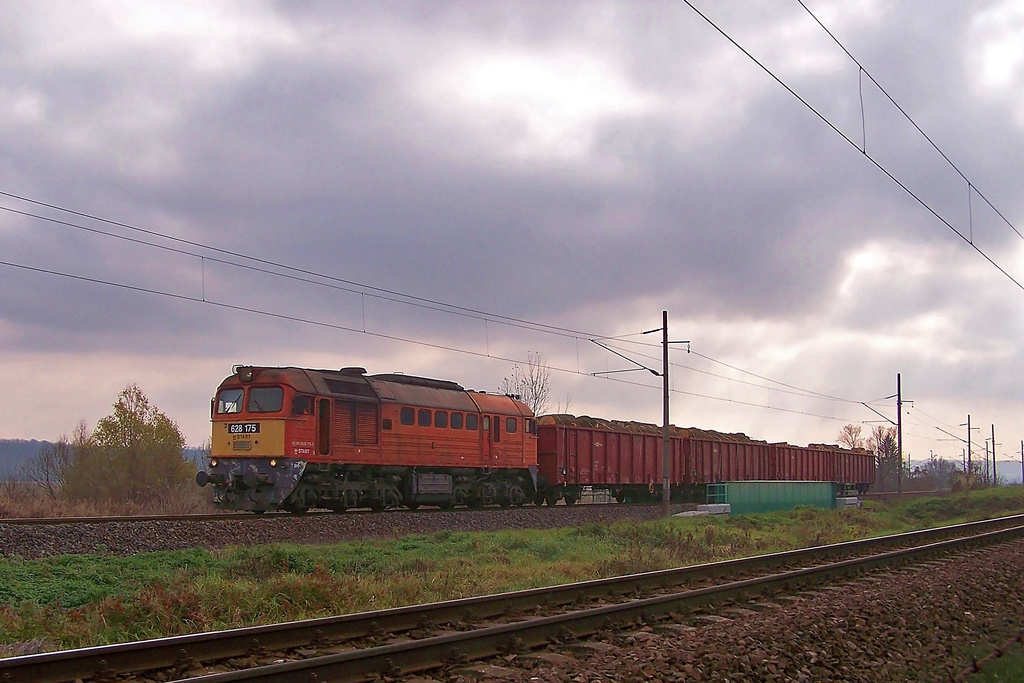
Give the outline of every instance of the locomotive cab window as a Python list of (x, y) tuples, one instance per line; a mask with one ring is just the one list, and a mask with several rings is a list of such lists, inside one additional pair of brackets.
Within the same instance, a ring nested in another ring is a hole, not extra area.
[(218, 395), (216, 403), (216, 414), (232, 414), (241, 412), (243, 403), (243, 389), (226, 389), (221, 391)]
[(466, 414), (465, 427), (468, 430), (472, 430), (474, 431), (478, 429), (478, 420), (479, 418), (477, 414)]
[(313, 398), (310, 396), (300, 396), (302, 395), (293, 397), (292, 406), (292, 414), (297, 416), (302, 415), (313, 415)]
[(414, 424), (415, 420), (415, 412), (413, 408), (409, 407), (402, 407), (400, 413), (400, 423), (403, 425), (410, 426)]
[(517, 419), (513, 417), (507, 417), (506, 420), (506, 432), (511, 434), (517, 432)]
[(253, 387), (249, 389), (249, 396), (247, 404), (247, 410), (252, 413), (275, 413), (281, 411), (283, 403), (283, 389), (280, 387)]

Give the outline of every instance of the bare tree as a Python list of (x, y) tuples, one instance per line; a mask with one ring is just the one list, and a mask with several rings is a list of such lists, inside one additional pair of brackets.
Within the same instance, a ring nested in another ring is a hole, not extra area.
[(512, 368), (512, 374), (504, 378), (499, 388), (499, 392), (517, 398), (527, 404), (536, 415), (545, 413), (550, 405), (549, 386), (549, 366), (542, 361), (540, 352), (529, 352), (527, 362), (523, 364), (514, 364)]
[[(66, 481), (68, 472), (75, 460), (76, 454), (76, 445), (65, 436), (61, 436), (59, 440), (42, 448), (36, 456), (24, 462), (21, 467), (21, 472), (27, 479), (40, 485), (51, 499), (56, 499)], [(84, 427), (80, 426), (79, 431)]]
[(861, 436), (862, 426), (851, 424), (847, 424), (841, 430), (837, 437), (838, 444), (850, 449), (861, 448), (865, 448), (865, 439)]
[(875, 453), (877, 459), (876, 484), (883, 491), (896, 489), (899, 474), (900, 460), (895, 427), (886, 427), (879, 425), (873, 428), (872, 433), (866, 442), (867, 448)]

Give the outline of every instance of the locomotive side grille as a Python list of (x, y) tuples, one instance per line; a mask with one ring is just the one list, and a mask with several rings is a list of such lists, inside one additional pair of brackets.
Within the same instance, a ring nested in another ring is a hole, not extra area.
[(335, 409), (332, 427), (334, 434), (334, 443), (341, 445), (374, 445), (378, 443), (378, 405), (372, 404), (337, 401), (335, 405)]
[(338, 444), (343, 445), (349, 445), (354, 443), (353, 416), (354, 404), (347, 402), (339, 402), (335, 403), (335, 408), (333, 420), (333, 441)]
[(378, 406), (375, 404), (368, 404), (360, 403), (355, 405), (355, 443), (361, 445), (369, 445), (377, 443)]

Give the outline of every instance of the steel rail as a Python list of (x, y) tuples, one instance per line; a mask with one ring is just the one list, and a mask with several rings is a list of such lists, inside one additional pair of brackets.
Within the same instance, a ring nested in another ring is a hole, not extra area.
[(547, 617), (464, 632), (237, 671), (181, 679), (181, 683), (234, 683), (241, 681), (260, 683), (305, 683), (328, 680), (337, 683), (373, 680), (382, 674), (394, 676), (413, 673), (452, 663), (483, 658), (540, 647), (550, 643), (576, 639), (623, 624), (653, 622), (658, 616), (680, 612), (729, 599), (744, 599), (780, 589), (858, 573), (952, 550), (962, 550), (1024, 536), (1022, 526), (849, 560), (714, 586)]
[(256, 649), (283, 650), (319, 643), (412, 629), (432, 624), (500, 616), (511, 610), (571, 604), (583, 599), (674, 588), (686, 582), (718, 578), (758, 569), (779, 567), (846, 554), (869, 552), (961, 534), (976, 533), (1008, 524), (1024, 524), (1024, 514), (783, 552), (543, 588), (346, 615), (117, 644), (0, 659), (0, 683), (54, 683), (143, 670), (180, 666), (187, 662), (200, 662), (242, 656)]
[[(275, 512), (259, 515), (249, 512), (227, 512), (223, 513), (211, 513), (176, 515), (148, 515), (81, 517), (0, 518), (0, 525), (44, 525), (121, 523), (154, 522), (188, 522), (275, 519), (295, 519), (302, 518), (291, 513)], [(306, 516), (330, 515), (336, 513), (326, 512), (309, 512)]]

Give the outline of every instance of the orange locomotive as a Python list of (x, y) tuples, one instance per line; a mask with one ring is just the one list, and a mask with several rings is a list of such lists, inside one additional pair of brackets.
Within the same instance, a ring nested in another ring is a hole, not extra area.
[(365, 369), (316, 370), (287, 367), (239, 366), (220, 386), (212, 404), (213, 432), (209, 468), (197, 474), (197, 484), (213, 486), (215, 504), (222, 509), (261, 512), (278, 509), (301, 513), (315, 507), (339, 510), (360, 507), (376, 509), (424, 504), (441, 506), (524, 505), (537, 497), (537, 422), (528, 406), (511, 397), (467, 390), (453, 382), (397, 374), (367, 375)]

